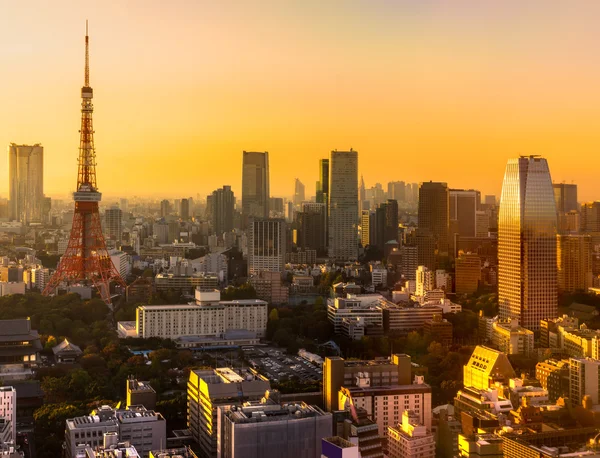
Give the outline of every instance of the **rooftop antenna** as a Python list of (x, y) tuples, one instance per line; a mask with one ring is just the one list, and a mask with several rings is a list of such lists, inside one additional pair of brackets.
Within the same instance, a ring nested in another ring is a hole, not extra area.
[(86, 25), (85, 46), (85, 87), (89, 87), (89, 46), (88, 25), (88, 21), (86, 18)]

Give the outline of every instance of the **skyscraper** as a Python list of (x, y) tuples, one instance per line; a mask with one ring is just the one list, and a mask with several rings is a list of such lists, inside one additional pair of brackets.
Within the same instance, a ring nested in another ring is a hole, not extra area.
[(392, 199), (388, 199), (387, 202), (383, 203), (376, 209), (375, 226), (375, 242), (378, 248), (383, 251), (386, 243), (390, 241), (398, 241), (398, 202)]
[(577, 184), (554, 183), (553, 186), (554, 195), (556, 203), (557, 211), (560, 213), (568, 213), (569, 211), (578, 210), (577, 195)]
[(223, 233), (232, 231), (234, 227), (233, 223), (235, 203), (235, 196), (230, 186), (226, 185), (222, 188), (215, 190), (207, 201), (210, 201), (210, 212), (212, 224), (212, 229), (217, 236), (222, 236)]
[[(457, 237), (477, 237), (477, 221), (478, 217), (477, 213), (480, 207), (481, 197), (480, 192), (475, 190), (449, 189), (449, 243), (450, 251), (455, 257)], [(485, 232), (487, 234), (489, 223), (486, 223)], [(480, 216), (481, 220), (486, 216)]]
[(270, 195), (269, 180), (269, 163), (268, 152), (249, 152), (243, 151), (243, 158), (242, 183), (242, 214), (243, 224), (246, 226), (250, 217), (265, 218), (269, 218), (269, 199)]
[(248, 232), (248, 272), (251, 276), (262, 271), (275, 272), (280, 272), (284, 271), (286, 250), (286, 231), (287, 227), (286, 222), (282, 219), (267, 219), (251, 218), (249, 222)]
[(43, 147), (39, 144), (31, 145), (19, 145), (12, 143), (8, 146), (9, 166), (9, 219), (19, 221), (25, 224), (42, 221), (42, 208), (44, 199), (43, 184)]
[(572, 292), (579, 291), (587, 291), (589, 287), (593, 286), (592, 281), (592, 237), (588, 234), (563, 234), (557, 236), (557, 257), (558, 279), (558, 286), (560, 291)]
[[(443, 256), (448, 254), (449, 244), (449, 196), (447, 184), (438, 182), (424, 182), (419, 186), (418, 203), (418, 229), (424, 234), (428, 232), (433, 238), (434, 248), (438, 256)], [(427, 264), (423, 264), (430, 268)]]
[(581, 224), (580, 222), (581, 231), (586, 233), (595, 232), (600, 232), (600, 201), (595, 201), (581, 204)]
[(531, 330), (537, 330), (541, 319), (553, 318), (557, 317), (557, 256), (556, 243), (557, 221), (556, 208), (550, 173), (546, 159), (536, 156), (523, 156), (516, 159), (508, 159), (503, 183), (499, 215), (498, 248), (498, 271), (499, 315), (501, 319), (518, 318), (522, 326)]
[(358, 256), (357, 228), (359, 215), (358, 210), (358, 152), (351, 149), (350, 151), (332, 151), (330, 161), (329, 206), (328, 236), (329, 240), (328, 247), (329, 259), (334, 260), (356, 260)]
[(295, 182), (294, 204), (297, 208), (298, 207), (305, 201), (305, 187), (303, 183), (297, 178), (296, 177)]
[(302, 211), (295, 214), (295, 219), (298, 224), (297, 243), (298, 248), (306, 250), (311, 249), (316, 250), (319, 256), (326, 256), (326, 207), (324, 203), (304, 202), (302, 205)]
[(316, 192), (316, 202), (328, 204), (329, 184), (329, 159), (319, 159), (319, 180), (317, 181)]
[(361, 245), (364, 247), (371, 244), (371, 239), (370, 235), (371, 227), (371, 212), (368, 210), (363, 210), (361, 213)]
[(160, 205), (161, 217), (163, 217), (163, 218), (169, 215), (171, 210), (171, 206), (169, 201), (166, 199), (165, 199), (161, 201)]
[(190, 203), (188, 199), (183, 197), (180, 201), (179, 211), (179, 215), (181, 219), (185, 221), (189, 220), (190, 214)]
[(122, 210), (115, 206), (113, 206), (105, 211), (105, 232), (108, 239), (117, 242), (121, 242), (122, 236)]

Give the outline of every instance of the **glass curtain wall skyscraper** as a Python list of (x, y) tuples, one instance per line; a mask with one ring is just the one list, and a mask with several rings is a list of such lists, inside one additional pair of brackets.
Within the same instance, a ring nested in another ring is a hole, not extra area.
[(328, 252), (330, 260), (356, 260), (358, 256), (358, 221), (359, 217), (358, 194), (358, 152), (351, 149), (350, 151), (332, 151), (330, 161), (329, 204), (328, 239), (329, 237)]
[(530, 330), (538, 330), (541, 319), (553, 318), (557, 317), (557, 250), (556, 246), (557, 218), (554, 194), (549, 168), (546, 159), (536, 156), (523, 156), (516, 159), (508, 159), (503, 183), (499, 214), (498, 243), (498, 267), (499, 315), (501, 319), (518, 318), (521, 325)]
[(329, 159), (319, 159), (319, 179), (316, 185), (316, 203), (328, 203), (329, 183)]
[(268, 152), (249, 152), (243, 151), (243, 158), (242, 183), (242, 216), (244, 227), (247, 227), (249, 219), (253, 217), (260, 218), (269, 218), (269, 199), (270, 195), (269, 182), (269, 161)]

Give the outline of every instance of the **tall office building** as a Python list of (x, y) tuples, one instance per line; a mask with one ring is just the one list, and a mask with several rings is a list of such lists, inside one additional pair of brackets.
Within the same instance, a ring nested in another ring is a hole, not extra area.
[(395, 200), (388, 199), (387, 202), (381, 204), (375, 211), (375, 226), (374, 230), (375, 236), (375, 244), (377, 245), (378, 249), (383, 251), (387, 241), (398, 241), (398, 202)]
[(15, 220), (27, 224), (31, 222), (41, 222), (44, 202), (43, 181), (43, 147), (39, 144), (31, 145), (19, 145), (12, 143), (8, 146), (9, 180), (9, 208), (8, 215), (10, 220)]
[(557, 211), (560, 213), (568, 213), (569, 211), (578, 210), (577, 195), (577, 184), (554, 183), (553, 188)]
[(600, 201), (595, 201), (582, 204), (581, 209), (581, 218), (580, 225), (581, 231), (586, 233), (593, 232), (600, 232)]
[(475, 237), (477, 230), (477, 212), (479, 209), (481, 198), (480, 192), (475, 190), (449, 189), (449, 210), (450, 214), (449, 219), (453, 231), (452, 235), (457, 234), (461, 237)]
[(117, 242), (121, 242), (122, 236), (122, 210), (114, 205), (113, 207), (106, 209), (105, 214), (105, 232), (109, 240), (112, 240)]
[(298, 225), (297, 240), (297, 247), (305, 250), (316, 250), (319, 256), (325, 256), (327, 248), (326, 233), (326, 207), (324, 203), (304, 202), (302, 205), (302, 211), (295, 214), (295, 218)]
[(388, 199), (392, 199), (402, 203), (406, 201), (405, 183), (402, 181), (396, 181), (394, 182), (389, 182), (388, 185), (388, 196), (387, 194)]
[(316, 192), (316, 202), (328, 204), (329, 184), (329, 159), (319, 159), (319, 180), (317, 181)]
[(170, 214), (171, 210), (171, 206), (169, 200), (165, 199), (160, 202), (160, 209), (161, 217), (166, 217)]
[(247, 231), (248, 243), (248, 274), (255, 275), (262, 271), (277, 272), (282, 272), (285, 266), (286, 244), (286, 222), (282, 219), (267, 219), (251, 218)]
[(553, 318), (557, 317), (557, 270), (556, 247), (557, 217), (554, 196), (549, 168), (546, 159), (535, 156), (523, 156), (516, 159), (508, 159), (503, 183), (499, 215), (498, 250), (498, 273), (499, 315), (501, 319), (518, 318), (522, 326), (531, 330), (537, 330), (541, 319)]
[(243, 158), (242, 181), (242, 216), (244, 227), (248, 224), (250, 218), (254, 217), (259, 218), (269, 218), (269, 199), (270, 195), (269, 178), (269, 161), (268, 152), (249, 152), (243, 151)]
[(437, 255), (442, 256), (448, 254), (449, 242), (449, 196), (447, 184), (438, 182), (424, 182), (419, 186), (418, 217), (418, 226), (420, 230), (429, 232), (433, 238), (434, 247)]
[(358, 209), (358, 152), (351, 149), (348, 151), (332, 151), (330, 162), (328, 241), (328, 248), (329, 258), (333, 260), (356, 260), (358, 256), (358, 234), (357, 230), (359, 214)]
[(578, 291), (587, 291), (589, 287), (593, 286), (592, 281), (592, 236), (584, 234), (559, 234), (557, 237), (557, 253), (558, 285), (559, 291), (573, 292)]
[(234, 222), (233, 224), (235, 205), (235, 196), (230, 186), (226, 185), (214, 191), (208, 200), (210, 201), (210, 213), (213, 231), (218, 236), (222, 236), (223, 233), (230, 232), (234, 229)]
[(192, 436), (202, 451), (202, 456), (216, 457), (218, 453), (218, 439), (225, 440), (225, 436), (218, 438), (218, 407), (232, 405), (241, 406), (244, 402), (260, 400), (270, 388), (270, 382), (263, 378), (254, 378), (250, 376), (241, 376), (234, 370), (227, 367), (207, 370), (198, 369), (190, 371), (187, 388), (187, 423)]
[(305, 198), (305, 186), (297, 177), (295, 180), (295, 189), (293, 202), (295, 206), (299, 207), (306, 199)]
[(179, 208), (179, 215), (181, 219), (185, 221), (189, 220), (190, 216), (190, 203), (188, 199), (183, 197), (180, 201)]
[(364, 247), (371, 244), (371, 233), (370, 235), (371, 227), (371, 212), (368, 210), (363, 210), (361, 213), (361, 245)]

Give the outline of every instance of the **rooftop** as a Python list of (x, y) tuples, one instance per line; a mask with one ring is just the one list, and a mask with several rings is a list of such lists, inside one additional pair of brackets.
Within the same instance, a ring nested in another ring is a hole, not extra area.
[(326, 413), (317, 407), (303, 403), (301, 404), (285, 404), (280, 406), (275, 404), (264, 404), (239, 407), (234, 406), (226, 413), (226, 417), (232, 422), (236, 424), (269, 422), (284, 421), (327, 415)]

